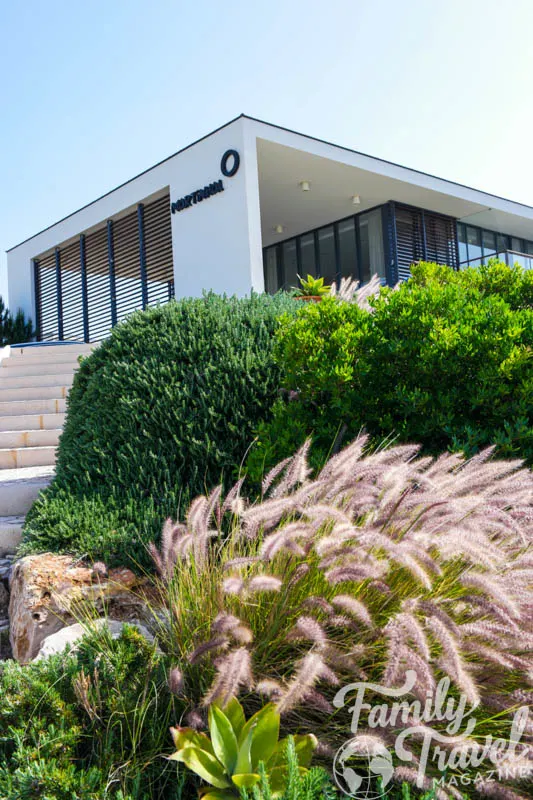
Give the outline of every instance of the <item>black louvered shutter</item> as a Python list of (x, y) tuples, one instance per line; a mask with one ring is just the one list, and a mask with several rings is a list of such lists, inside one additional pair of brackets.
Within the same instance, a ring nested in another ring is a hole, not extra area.
[(457, 268), (457, 244), (456, 221), (452, 218), (410, 207), (395, 205), (396, 235), (396, 245), (398, 276), (399, 280), (407, 280), (410, 276), (412, 264), (420, 260), (429, 261)]
[(422, 215), (420, 210), (397, 206), (395, 207), (396, 217), (396, 240), (397, 264), (398, 280), (407, 280), (410, 276), (410, 269), (412, 264), (417, 261), (423, 259), (423, 250)]

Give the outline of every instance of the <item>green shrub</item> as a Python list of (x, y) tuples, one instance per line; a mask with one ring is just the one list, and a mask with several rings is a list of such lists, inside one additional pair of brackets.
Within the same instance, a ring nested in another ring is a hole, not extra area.
[(342, 303), (332, 297), (302, 308), (295, 318), (286, 318), (279, 332), (277, 358), (284, 371), (284, 384), (289, 396), (276, 402), (271, 421), (259, 426), (258, 443), (247, 462), (251, 475), (258, 481), (265, 469), (293, 452), (311, 433), (314, 437), (313, 464), (320, 465), (340, 440), (352, 440), (363, 426), (379, 442), (388, 437), (420, 442), (429, 453), (464, 450), (469, 456), (487, 445), (496, 444), (502, 456), (520, 456), (533, 463), (533, 273), (495, 263), (488, 266), (457, 272), (442, 266), (423, 264), (413, 267), (413, 277), (394, 291), (385, 288), (371, 303), (373, 308), (365, 311), (354, 303)]
[(257, 422), (268, 414), (279, 388), (279, 370), (273, 362), (273, 336), (280, 313), (297, 305), (287, 296), (253, 296), (247, 300), (210, 295), (200, 299), (188, 299), (134, 314), (82, 362), (69, 396), (67, 421), (59, 444), (56, 480), (28, 516), (24, 538), (24, 551), (46, 550), (84, 552), (95, 558), (145, 560), (144, 543), (158, 534), (166, 516), (176, 516), (191, 497), (233, 474), (246, 455)]
[(170, 754), (168, 727), (178, 716), (166, 684), (165, 671), (153, 647), (133, 628), (125, 627), (120, 639), (113, 641), (108, 632), (86, 637), (75, 654), (56, 656), (24, 666), (7, 661), (0, 666), (0, 797), (48, 800), (102, 800), (105, 796), (117, 800), (146, 800), (152, 798), (179, 798), (175, 766), (161, 758), (161, 754)]

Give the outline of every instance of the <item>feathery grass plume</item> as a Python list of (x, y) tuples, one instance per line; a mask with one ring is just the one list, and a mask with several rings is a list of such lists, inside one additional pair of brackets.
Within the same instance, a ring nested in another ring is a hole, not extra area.
[(295, 641), (308, 640), (314, 642), (318, 650), (323, 649), (327, 643), (327, 637), (325, 631), (318, 621), (312, 617), (306, 616), (302, 616), (297, 619), (295, 624), (286, 637), (286, 641)]
[(355, 304), (365, 310), (372, 311), (372, 307), (369, 300), (378, 294), (382, 287), (381, 279), (375, 273), (370, 280), (361, 287), (359, 282), (347, 277), (342, 277), (338, 288), (335, 283), (331, 287), (330, 294), (338, 298), (338, 300)]
[(168, 681), (168, 685), (171, 693), (177, 696), (181, 696), (183, 693), (185, 684), (184, 679), (183, 673), (179, 667), (174, 667), (169, 674)]
[[(330, 459), (313, 479), (307, 472), (305, 451), (284, 463), (266, 482), (264, 498), (251, 505), (242, 494), (242, 480), (226, 500), (219, 494), (195, 503), (168, 550), (167, 560), (175, 560), (171, 580), (164, 583), (168, 598), (168, 623), (159, 637), (172, 662), (182, 664), (189, 703), (196, 706), (243, 691), (253, 692), (245, 701), (254, 710), (259, 692), (272, 697), (284, 713), (285, 724), (308, 727), (337, 748), (345, 741), (347, 726), (326, 712), (334, 683), (349, 684), (355, 679), (393, 687), (404, 684), (406, 670), (414, 669), (420, 678), (412, 694), (422, 702), (438, 681), (449, 676), (454, 694), (464, 692), (471, 703), (479, 703), (475, 717), (496, 738), (509, 731), (518, 701), (511, 693), (531, 683), (533, 639), (533, 475), (517, 462), (492, 462), (488, 451), (469, 461), (455, 454), (432, 459), (419, 456), (417, 445), (384, 448), (376, 452), (366, 452), (367, 438), (362, 436)], [(211, 530), (211, 520), (232, 510), (231, 524)], [(441, 733), (444, 727), (438, 721), (430, 723)]]
[(283, 715), (298, 705), (303, 700), (318, 681), (322, 679), (329, 681), (331, 683), (338, 682), (334, 674), (327, 666), (319, 653), (311, 651), (302, 659), (296, 664), (296, 671), (293, 677), (287, 685), (281, 697), (277, 703), (277, 708), (280, 714)]
[(223, 648), (227, 648), (229, 644), (229, 639), (225, 636), (216, 636), (208, 641), (198, 645), (190, 655), (188, 660), (190, 664), (195, 664), (200, 661), (200, 659), (209, 652), (215, 650), (219, 650)]
[(360, 601), (349, 595), (337, 595), (332, 598), (332, 605), (336, 608), (338, 608), (362, 622), (367, 628), (375, 628), (374, 623), (367, 607)]
[(225, 656), (218, 659), (215, 663), (217, 674), (209, 693), (204, 700), (203, 705), (208, 706), (217, 700), (223, 708), (232, 697), (237, 697), (241, 688), (251, 689), (254, 683), (252, 673), (250, 652), (245, 646), (232, 651)]

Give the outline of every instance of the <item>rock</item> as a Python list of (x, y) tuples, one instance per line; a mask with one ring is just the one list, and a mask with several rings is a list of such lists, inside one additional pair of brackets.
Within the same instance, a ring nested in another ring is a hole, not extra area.
[[(138, 577), (130, 570), (125, 568), (111, 569), (105, 579), (95, 575), (92, 568), (71, 557), (47, 553), (25, 557), (14, 563), (11, 575), (9, 613), (11, 623), (10, 634), (13, 657), (22, 663), (30, 662), (37, 655), (44, 639), (79, 620), (94, 617), (94, 609), (99, 616), (104, 613), (111, 618), (119, 621), (142, 620), (147, 616), (146, 599), (149, 589), (148, 580)], [(89, 606), (91, 612), (84, 611)]]
[[(46, 637), (43, 641), (37, 655), (33, 660), (36, 661), (64, 651), (68, 645), (72, 650), (76, 650), (76, 643), (88, 632), (95, 629), (99, 630), (107, 625), (113, 639), (119, 638), (125, 623), (124, 622), (112, 619), (101, 618), (86, 624), (77, 623), (64, 628)], [(150, 644), (154, 642), (154, 638), (145, 626), (138, 622), (131, 622)]]

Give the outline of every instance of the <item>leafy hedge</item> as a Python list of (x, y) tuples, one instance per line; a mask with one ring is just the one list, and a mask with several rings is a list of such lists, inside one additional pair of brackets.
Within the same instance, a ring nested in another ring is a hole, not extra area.
[(378, 442), (390, 436), (403, 441), (419, 441), (432, 454), (448, 449), (473, 454), (485, 445), (496, 444), (501, 455), (523, 457), (533, 464), (533, 273), (491, 262), (488, 266), (457, 272), (443, 266), (424, 264), (413, 267), (413, 277), (394, 291), (386, 288), (372, 301), (373, 313), (330, 297), (303, 308), (295, 318), (285, 318), (278, 335), (277, 361), (283, 365), (286, 397), (276, 402), (272, 420), (259, 427), (259, 442), (247, 462), (251, 473), (258, 481), (264, 469), (287, 456), (311, 433), (314, 437), (313, 463), (322, 463), (331, 449), (355, 437), (363, 425)]
[(210, 294), (201, 299), (188, 299), (134, 314), (81, 363), (68, 399), (68, 414), (58, 451), (56, 480), (28, 514), (22, 549), (26, 552), (46, 550), (84, 552), (95, 558), (107, 558), (110, 563), (129, 559), (146, 562), (145, 542), (158, 537), (165, 516), (177, 517), (190, 498), (228, 477), (233, 478), (253, 438), (253, 428), (268, 414), (278, 391), (280, 376), (273, 359), (273, 335), (281, 312), (290, 312), (296, 302), (285, 296), (253, 296), (247, 299), (227, 298)]

